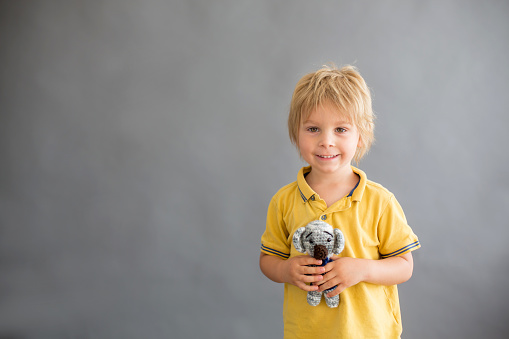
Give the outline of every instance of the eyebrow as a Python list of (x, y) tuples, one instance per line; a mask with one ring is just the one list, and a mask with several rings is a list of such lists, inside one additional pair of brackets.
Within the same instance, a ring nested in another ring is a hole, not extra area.
[[(346, 120), (339, 120), (334, 123), (334, 125), (348, 125), (352, 126), (353, 125), (352, 122), (350, 122)], [(302, 122), (303, 125), (308, 124), (314, 125), (318, 125), (320, 123), (310, 120), (306, 120)]]

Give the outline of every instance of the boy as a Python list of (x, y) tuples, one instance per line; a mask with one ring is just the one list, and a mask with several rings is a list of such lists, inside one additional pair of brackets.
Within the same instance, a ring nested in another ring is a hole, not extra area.
[[(300, 170), (296, 181), (280, 189), (271, 200), (268, 210), (266, 229), (261, 239), (260, 268), (267, 277), (275, 282), (284, 283), (284, 325), (285, 338), (400, 338), (402, 330), (397, 285), (406, 281), (411, 277), (413, 269), (412, 251), (420, 247), (418, 239), (407, 223), (403, 212), (394, 195), (380, 185), (368, 180), (365, 173), (351, 165), (352, 160), (359, 161), (372, 144), (374, 126), (370, 92), (363, 79), (353, 66), (340, 68), (326, 67), (305, 76), (298, 82), (292, 97), (288, 122), (290, 139), (297, 147), (301, 156), (309, 165)], [(292, 243), (293, 233), (299, 228), (318, 218), (343, 231), (345, 239), (345, 249), (324, 267), (312, 267), (309, 265), (320, 265), (321, 261), (297, 252)], [(331, 297), (341, 294), (338, 308), (328, 308), (323, 300), (318, 306), (307, 305), (306, 291), (323, 291), (337, 285), (336, 289), (327, 294)]]

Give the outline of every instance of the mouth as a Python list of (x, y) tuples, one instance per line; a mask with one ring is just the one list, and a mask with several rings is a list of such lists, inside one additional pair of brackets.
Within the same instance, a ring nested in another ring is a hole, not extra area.
[(324, 159), (330, 159), (335, 158), (339, 156), (339, 154), (335, 154), (337, 155), (317, 155), (317, 157)]

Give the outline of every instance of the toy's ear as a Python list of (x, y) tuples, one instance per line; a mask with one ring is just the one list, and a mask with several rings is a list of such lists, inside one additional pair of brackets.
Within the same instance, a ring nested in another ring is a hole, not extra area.
[(303, 253), (306, 251), (304, 247), (302, 236), (305, 230), (305, 227), (300, 227), (302, 228), (297, 229), (294, 234), (293, 237), (293, 243), (297, 251)]
[(343, 251), (345, 244), (345, 242), (343, 234), (339, 229), (336, 228), (332, 231), (334, 231), (334, 235), (335, 241), (334, 239), (333, 253), (337, 255)]

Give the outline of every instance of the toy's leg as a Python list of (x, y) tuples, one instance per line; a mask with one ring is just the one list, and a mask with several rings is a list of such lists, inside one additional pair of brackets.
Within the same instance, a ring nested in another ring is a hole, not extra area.
[(333, 308), (338, 307), (339, 303), (339, 295), (337, 295), (333, 297), (327, 297), (326, 294), (324, 294), (325, 300), (328, 307)]
[(309, 305), (313, 306), (317, 306), (320, 303), (321, 299), (321, 292), (313, 291), (309, 291), (307, 295), (307, 300)]

